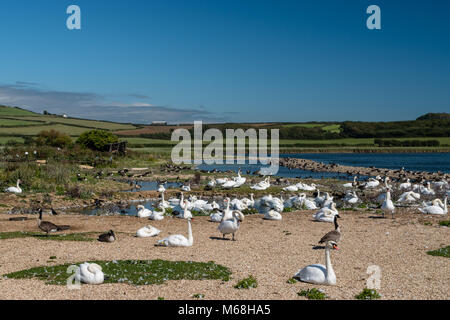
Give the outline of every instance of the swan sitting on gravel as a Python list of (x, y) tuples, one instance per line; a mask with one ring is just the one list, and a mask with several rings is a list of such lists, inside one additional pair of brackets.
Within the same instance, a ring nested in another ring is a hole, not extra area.
[(158, 235), (161, 231), (158, 229), (150, 225), (140, 228), (136, 233), (136, 237), (152, 237)]
[(213, 211), (210, 215), (210, 221), (215, 222), (221, 222), (223, 217), (223, 213), (221, 211), (217, 210)]
[(315, 264), (307, 266), (298, 271), (294, 278), (299, 280), (305, 282), (316, 284), (329, 285), (336, 285), (336, 276), (332, 267), (330, 255), (330, 250), (333, 249), (337, 250), (338, 248), (336, 242), (332, 241), (327, 241), (325, 248), (325, 257), (326, 259), (325, 266), (320, 264)]
[(343, 201), (348, 203), (351, 204), (356, 204), (359, 200), (358, 196), (357, 196), (355, 191), (352, 192), (348, 193), (347, 193), (343, 200)]
[(102, 271), (102, 267), (99, 265), (95, 263), (90, 263), (86, 262), (82, 264), (77, 269), (77, 270), (75, 274), (75, 280), (82, 283), (91, 284), (100, 284), (104, 282), (104, 274)]
[(296, 186), (299, 189), (297, 190), (312, 191), (316, 190), (316, 185), (313, 183), (310, 185), (305, 184), (300, 182), (301, 183), (297, 183)]
[(399, 199), (396, 201), (401, 203), (406, 202), (414, 202), (418, 200), (420, 200), (420, 194), (412, 191), (407, 191), (400, 195)]
[(285, 191), (293, 192), (297, 192), (299, 190), (297, 186), (295, 185), (291, 185), (283, 188), (281, 188)]
[(336, 208), (336, 204), (332, 202), (331, 207), (332, 208), (327, 208), (325, 207), (313, 215), (313, 217), (316, 221), (327, 222), (334, 222), (334, 216), (338, 214), (338, 212)]
[(405, 183), (401, 183), (399, 186), (400, 191), (401, 190), (406, 189), (410, 189), (412, 186), (409, 177)]
[(269, 220), (282, 220), (282, 215), (277, 211), (272, 209), (265, 213), (264, 218), (262, 219)]
[(440, 203), (440, 201), (442, 203), (439, 198), (432, 201), (432, 205), (428, 205), (424, 203), (422, 208), (419, 208), (419, 212), (420, 211), (425, 214), (436, 214), (443, 215), (448, 213), (447, 202), (448, 197), (446, 196), (442, 207)]
[(184, 247), (188, 247), (193, 245), (193, 237), (192, 233), (191, 220), (193, 220), (193, 218), (187, 218), (188, 224), (188, 239), (184, 236), (179, 234), (171, 235), (170, 236), (158, 241), (156, 245), (157, 246), (173, 246)]
[(163, 206), (162, 211), (156, 211), (155, 209), (149, 217), (150, 220), (155, 220), (159, 221), (164, 219), (165, 209)]

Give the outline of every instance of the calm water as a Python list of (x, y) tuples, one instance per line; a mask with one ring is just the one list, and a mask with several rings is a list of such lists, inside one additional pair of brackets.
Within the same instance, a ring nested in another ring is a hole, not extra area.
[[(370, 153), (363, 154), (359, 153), (304, 153), (300, 154), (283, 154), (279, 157), (303, 158), (325, 163), (334, 163), (343, 165), (367, 167), (373, 166), (381, 168), (400, 169), (403, 167), (407, 170), (435, 172), (438, 171), (450, 173), (450, 153), (404, 153), (392, 154)], [(347, 180), (350, 178), (345, 174), (321, 172), (314, 172), (296, 169), (289, 169), (281, 166), (276, 176), (285, 177), (313, 178), (317, 179), (326, 178), (334, 178)], [(236, 164), (230, 165), (209, 165), (203, 164), (198, 166), (198, 169), (209, 170), (216, 169), (220, 171), (225, 171), (232, 170), (237, 172), (240, 167), (243, 173), (258, 171), (261, 165), (252, 165), (248, 164), (240, 165)]]
[(334, 154), (328, 154), (323, 153), (319, 154), (301, 154), (281, 155), (281, 157), (303, 158), (325, 163), (335, 163), (343, 165), (367, 167), (373, 166), (379, 168), (400, 169), (403, 167), (407, 170), (434, 172), (439, 171), (447, 173), (450, 173), (450, 153), (408, 153), (386, 154), (375, 153), (371, 154), (346, 153)]

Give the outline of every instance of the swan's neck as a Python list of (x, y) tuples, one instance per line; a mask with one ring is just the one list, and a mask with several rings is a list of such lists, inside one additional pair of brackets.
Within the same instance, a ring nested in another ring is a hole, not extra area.
[(188, 219), (188, 241), (189, 245), (192, 245), (193, 243), (193, 238), (191, 225), (191, 221)]
[(327, 283), (331, 283), (334, 284), (335, 282), (335, 274), (331, 263), (330, 252), (330, 248), (327, 247), (325, 251), (326, 265), (326, 279)]
[(386, 196), (386, 201), (390, 201), (391, 200), (391, 196), (389, 191), (387, 191)]
[(20, 183), (18, 179), (16, 186), (17, 184), (17, 188), (20, 189), (19, 184)]
[(162, 192), (162, 200), (163, 204), (165, 201), (164, 196), (164, 192)]

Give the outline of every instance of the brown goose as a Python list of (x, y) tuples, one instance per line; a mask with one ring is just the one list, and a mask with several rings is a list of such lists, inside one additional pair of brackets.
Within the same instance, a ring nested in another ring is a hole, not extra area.
[(109, 232), (104, 234), (102, 234), (98, 237), (98, 241), (103, 242), (114, 242), (116, 239), (115, 235), (113, 230), (109, 230)]
[(337, 222), (337, 219), (341, 217), (339, 215), (335, 215), (334, 218), (334, 220), (335, 230), (331, 231), (326, 234), (320, 239), (319, 243), (325, 243), (329, 241), (333, 241), (337, 243), (340, 240), (341, 236), (340, 228)]
[(39, 211), (38, 226), (42, 231), (46, 232), (47, 237), (49, 233), (65, 230), (69, 229), (70, 227), (71, 226), (63, 225), (65, 226), (60, 226), (56, 225), (51, 222), (47, 221), (42, 221), (42, 208), (40, 208)]

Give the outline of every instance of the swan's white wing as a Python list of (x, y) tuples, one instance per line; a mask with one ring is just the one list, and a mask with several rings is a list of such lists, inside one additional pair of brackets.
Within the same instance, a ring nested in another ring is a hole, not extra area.
[(294, 276), (294, 278), (304, 282), (319, 284), (322, 284), (326, 282), (326, 267), (320, 264), (313, 264), (315, 265), (310, 265), (299, 270)]

